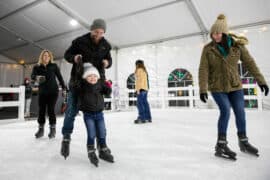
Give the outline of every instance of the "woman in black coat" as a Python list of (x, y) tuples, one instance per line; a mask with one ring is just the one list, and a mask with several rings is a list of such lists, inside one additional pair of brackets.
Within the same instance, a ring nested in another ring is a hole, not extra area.
[(59, 90), (58, 89), (58, 85), (56, 81), (56, 76), (61, 85), (63, 90), (67, 89), (66, 88), (66, 87), (59, 69), (57, 65), (58, 64), (53, 63), (53, 56), (51, 52), (47, 50), (43, 50), (40, 55), (38, 63), (33, 69), (31, 77), (34, 80), (39, 84), (39, 99), (38, 97), (39, 105), (39, 111), (38, 120), (39, 128), (37, 133), (35, 134), (36, 138), (40, 138), (44, 135), (45, 113), (47, 107), (47, 110), (49, 118), (50, 129), (50, 133), (48, 134), (49, 138), (54, 138), (56, 133), (56, 118), (54, 110), (58, 95)]

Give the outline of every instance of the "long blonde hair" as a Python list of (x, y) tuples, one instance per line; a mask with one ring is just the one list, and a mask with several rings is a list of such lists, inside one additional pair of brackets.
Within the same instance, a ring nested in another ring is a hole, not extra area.
[(44, 51), (43, 49), (39, 56), (38, 64), (40, 65), (43, 64), (43, 57), (44, 53), (48, 52), (47, 53), (49, 54), (50, 58), (50, 63), (54, 63), (54, 59), (53, 55), (51, 51), (45, 49)]

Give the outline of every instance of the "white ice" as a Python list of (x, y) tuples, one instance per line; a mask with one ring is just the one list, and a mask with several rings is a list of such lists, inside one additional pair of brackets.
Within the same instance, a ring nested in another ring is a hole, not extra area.
[(226, 180), (270, 180), (270, 118), (270, 111), (247, 111), (247, 126), (250, 142), (258, 147), (260, 151), (260, 156), (259, 158), (240, 152), (237, 143), (236, 129), (233, 115), (231, 118), (228, 134), (229, 145), (237, 154), (238, 160), (234, 162), (227, 160), (220, 159), (214, 156), (214, 148), (216, 141), (216, 125), (218, 114), (218, 110), (199, 110), (195, 111), (187, 110), (153, 110), (153, 124), (134, 125), (133, 121), (136, 117), (136, 111), (132, 112), (106, 113), (105, 117), (107, 125), (107, 137), (108, 144), (111, 149), (116, 161), (113, 165), (101, 160), (98, 168), (91, 165), (87, 157), (86, 148), (86, 132), (82, 117), (78, 116), (76, 119), (74, 131), (71, 144), (71, 155), (65, 160), (60, 154), (61, 135), (60, 131), (63, 121), (63, 117), (58, 118), (57, 133), (56, 139), (49, 140), (47, 136), (48, 130), (46, 126), (46, 136), (38, 140), (34, 138), (34, 134), (37, 128), (37, 123), (33, 121), (6, 124), (0, 123), (0, 180), (173, 180)]

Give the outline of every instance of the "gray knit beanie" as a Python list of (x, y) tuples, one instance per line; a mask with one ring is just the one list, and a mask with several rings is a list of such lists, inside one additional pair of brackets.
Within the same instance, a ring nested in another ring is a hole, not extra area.
[(95, 19), (92, 24), (90, 28), (91, 31), (97, 29), (103, 29), (105, 33), (106, 31), (106, 22), (102, 19)]

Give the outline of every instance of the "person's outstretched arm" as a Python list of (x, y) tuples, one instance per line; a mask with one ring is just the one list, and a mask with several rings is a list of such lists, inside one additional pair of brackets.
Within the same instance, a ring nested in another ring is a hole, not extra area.
[(55, 73), (60, 84), (63, 90), (67, 89), (66, 88), (66, 86), (60, 71), (59, 67), (56, 65), (56, 68)]
[(65, 60), (68, 62), (73, 64), (77, 58), (74, 58), (80, 53), (78, 48), (77, 41), (75, 40), (73, 40), (71, 45), (66, 51), (64, 55)]

